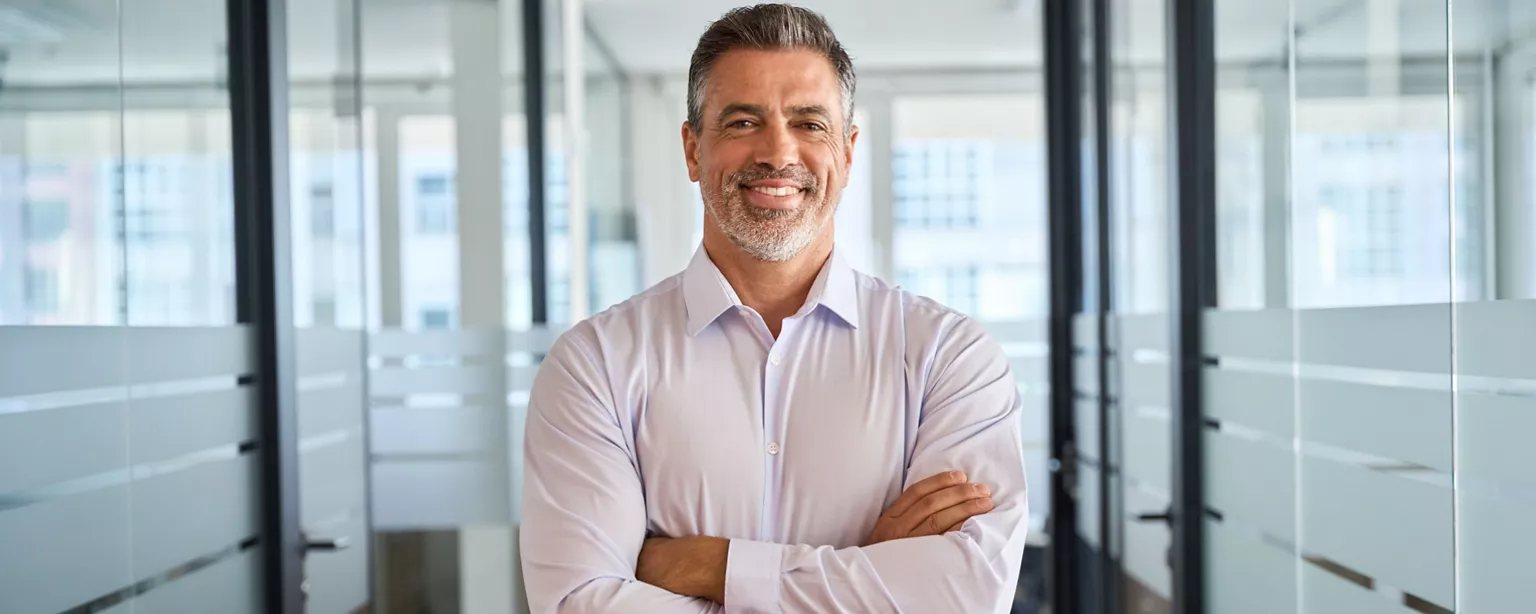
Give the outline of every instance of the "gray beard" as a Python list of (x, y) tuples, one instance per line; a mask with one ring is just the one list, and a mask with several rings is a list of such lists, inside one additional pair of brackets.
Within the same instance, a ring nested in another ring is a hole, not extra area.
[(830, 216), (821, 216), (827, 205), (824, 194), (812, 194), (823, 199), (807, 208), (790, 211), (761, 208), (747, 203), (738, 189), (717, 199), (706, 198), (706, 204), (722, 233), (743, 252), (760, 261), (771, 262), (787, 261), (801, 252), (815, 239)]

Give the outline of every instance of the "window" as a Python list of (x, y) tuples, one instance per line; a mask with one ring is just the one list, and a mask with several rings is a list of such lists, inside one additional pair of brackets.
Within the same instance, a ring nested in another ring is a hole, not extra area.
[(326, 184), (316, 184), (311, 187), (310, 198), (311, 235), (318, 238), (329, 238), (335, 236), (336, 216), (332, 185)]
[(455, 231), (456, 219), (454, 209), (454, 200), (449, 179), (445, 174), (420, 176), (416, 181), (415, 206), (415, 224), (417, 233), (424, 235), (440, 235), (451, 234)]
[(441, 307), (430, 307), (421, 309), (419, 316), (420, 327), (425, 330), (445, 330), (453, 327), (453, 314), (449, 309)]
[(49, 315), (58, 311), (60, 303), (57, 272), (52, 270), (31, 268), (27, 268), (25, 274), (25, 293), (27, 309), (34, 315)]
[(973, 228), (977, 226), (981, 184), (980, 165), (982, 142), (925, 140), (896, 145), (893, 152), (893, 177), (896, 221), (898, 226), (921, 228)]
[(26, 235), (27, 241), (40, 242), (57, 240), (65, 233), (69, 224), (69, 213), (67, 203), (55, 200), (28, 202), (24, 210)]
[(124, 231), (128, 242), (136, 244), (166, 242), (182, 232), (180, 225), (184, 220), (173, 212), (162, 208), (147, 206), (129, 206), (124, 209)]
[(897, 281), (899, 286), (913, 293), (933, 299), (953, 309), (970, 314), (976, 313), (979, 306), (979, 267), (961, 265), (918, 268), (903, 268), (897, 272)]

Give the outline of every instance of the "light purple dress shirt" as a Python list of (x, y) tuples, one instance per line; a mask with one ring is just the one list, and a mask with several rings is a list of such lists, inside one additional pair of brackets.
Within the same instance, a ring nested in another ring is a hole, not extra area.
[[(855, 271), (834, 253), (820, 272), (802, 309), (784, 322), (777, 341), (758, 314), (744, 305), (701, 247), (685, 271), (569, 330), (552, 347), (533, 384), (526, 429), (525, 496), (520, 549), (532, 613), (697, 613), (722, 611), (715, 603), (677, 595), (635, 580), (635, 565), (646, 534), (674, 537), (701, 535), (729, 538), (724, 612), (972, 614), (1009, 611), (1024, 550), (1028, 519), (1017, 388), (1002, 350), (973, 319)], [(912, 483), (952, 469), (990, 487), (996, 508), (951, 533), (861, 546), (882, 512)]]

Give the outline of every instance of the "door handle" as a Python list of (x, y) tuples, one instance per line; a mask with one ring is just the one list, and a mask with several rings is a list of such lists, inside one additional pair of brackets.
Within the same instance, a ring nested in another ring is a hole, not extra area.
[(1134, 519), (1139, 522), (1163, 522), (1171, 525), (1173, 520), (1172, 514), (1171, 510), (1166, 510), (1159, 512), (1145, 512), (1134, 515)]
[(333, 538), (327, 538), (307, 539), (304, 546), (305, 552), (336, 552), (348, 549), (350, 546), (350, 541), (344, 537), (337, 537)]

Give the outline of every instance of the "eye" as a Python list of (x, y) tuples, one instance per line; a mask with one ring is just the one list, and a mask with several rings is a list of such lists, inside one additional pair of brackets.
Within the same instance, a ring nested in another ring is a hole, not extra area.
[(734, 129), (741, 128), (748, 128), (754, 125), (753, 120), (743, 119), (739, 119), (727, 123), (726, 127)]
[(821, 124), (813, 122), (803, 124), (803, 127), (809, 130), (818, 132), (827, 130)]

